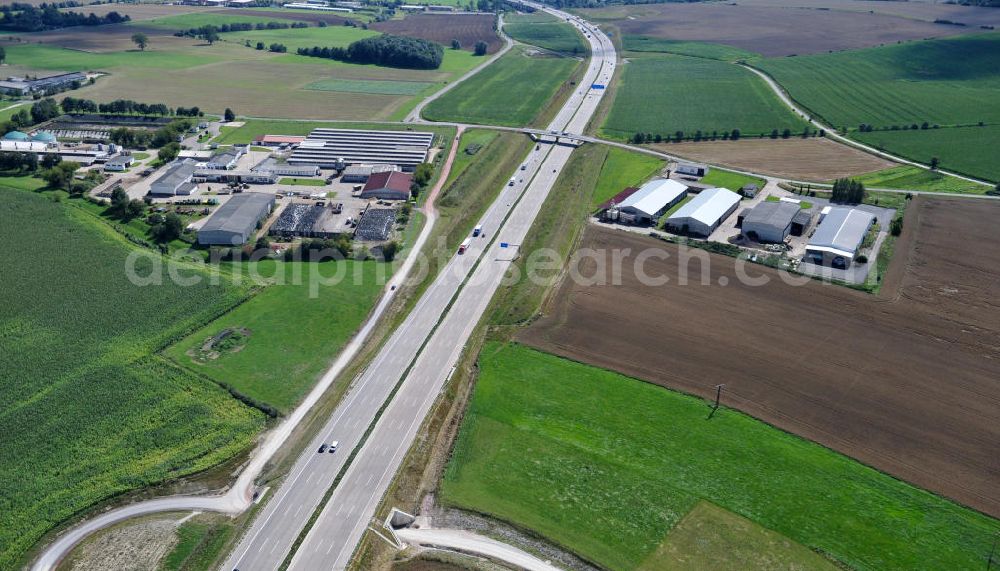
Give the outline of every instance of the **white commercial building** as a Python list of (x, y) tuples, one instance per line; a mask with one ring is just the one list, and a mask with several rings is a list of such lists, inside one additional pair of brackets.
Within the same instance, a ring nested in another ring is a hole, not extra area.
[(667, 228), (675, 232), (707, 237), (726, 219), (737, 209), (741, 199), (740, 195), (725, 188), (710, 188), (702, 191), (687, 203), (682, 206), (666, 220)]
[(875, 220), (875, 216), (867, 211), (845, 207), (832, 207), (823, 218), (806, 247), (806, 260), (819, 265), (828, 265), (835, 268), (846, 269), (852, 264), (864, 239)]
[(618, 219), (636, 224), (652, 224), (667, 210), (679, 202), (685, 197), (688, 187), (676, 181), (667, 179), (653, 179), (642, 186), (619, 204), (614, 206), (619, 212)]

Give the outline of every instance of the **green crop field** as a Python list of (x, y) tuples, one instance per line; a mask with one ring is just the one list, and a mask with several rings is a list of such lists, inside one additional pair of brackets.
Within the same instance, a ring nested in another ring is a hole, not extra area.
[(624, 50), (634, 52), (654, 52), (667, 53), (727, 61), (734, 61), (758, 58), (761, 55), (731, 46), (711, 43), (675, 40), (644, 36), (630, 35), (623, 35), (622, 40)]
[[(263, 424), (263, 415), (241, 404), (213, 383), (193, 376), (154, 354), (167, 343), (225, 310), (244, 296), (245, 290), (229, 285), (210, 285), (207, 279), (186, 288), (167, 279), (160, 285), (135, 286), (127, 277), (129, 253), (136, 251), (92, 215), (37, 193), (0, 189), (0, 236), (5, 244), (33, 244), (29, 247), (6, 247), (0, 255), (5, 272), (2, 288), (5, 302), (0, 309), (0, 391), (0, 493), (4, 508), (0, 513), (0, 569), (14, 570), (25, 553), (42, 535), (66, 519), (111, 496), (211, 467), (246, 448)], [(150, 276), (160, 258), (147, 253), (135, 264), (138, 276)], [(182, 270), (185, 276), (198, 276), (198, 270)]]
[(345, 47), (355, 41), (380, 34), (372, 30), (366, 30), (359, 27), (338, 26), (317, 27), (313, 25), (307, 28), (243, 31), (231, 32), (220, 35), (224, 40), (239, 43), (249, 41), (253, 44), (263, 42), (267, 45), (278, 43), (286, 45), (291, 53), (300, 47)]
[(916, 42), (837, 53), (763, 60), (756, 64), (771, 75), (800, 103), (834, 126), (855, 129), (864, 122), (878, 128), (913, 124), (968, 125), (983, 121), (989, 124), (1000, 123), (1000, 99), (996, 96), (1000, 86), (1000, 34), (986, 34)]
[(907, 165), (902, 165), (883, 170), (865, 174), (856, 178), (869, 187), (924, 191), (983, 194), (992, 187), (966, 181), (953, 177), (946, 176), (936, 172)]
[[(479, 357), (479, 376), (471, 403), (442, 482), (440, 498), (447, 504), (487, 513), (537, 532), (611, 570), (670, 568), (646, 563), (661, 554), (660, 547), (692, 540), (672, 536), (671, 530), (685, 533), (683, 518), (702, 502), (709, 502), (808, 548), (782, 552), (782, 558), (794, 557), (800, 568), (817, 568), (811, 550), (823, 552), (854, 569), (983, 569), (1000, 522), (899, 481), (848, 458), (729, 409), (719, 410), (710, 421), (705, 401), (518, 345), (487, 342)], [(740, 548), (723, 541), (713, 557), (724, 559), (742, 551), (770, 549), (768, 542), (752, 541)], [(701, 544), (710, 546), (713, 539), (707, 536)]]
[(527, 15), (513, 15), (504, 19), (504, 31), (515, 40), (525, 43), (534, 45), (547, 50), (582, 56), (590, 52), (587, 43), (571, 24), (559, 21), (555, 18), (543, 13), (536, 13)]
[(729, 189), (737, 192), (747, 184), (756, 184), (762, 190), (766, 182), (764, 179), (713, 167), (706, 176), (699, 181), (705, 184)]
[(6, 62), (10, 64), (37, 70), (80, 71), (95, 70), (105, 70), (115, 68), (133, 66), (153, 69), (162, 74), (164, 70), (180, 70), (222, 61), (224, 57), (211, 50), (169, 51), (129, 51), (98, 53), (66, 49), (46, 44), (18, 44), (5, 46), (7, 55)]
[(305, 86), (306, 89), (325, 91), (331, 91), (351, 93), (364, 93), (398, 95), (416, 95), (434, 84), (427, 82), (380, 80), (325, 79), (316, 81)]
[(595, 208), (600, 204), (608, 200), (627, 187), (640, 185), (664, 167), (665, 161), (656, 157), (614, 147), (610, 147), (608, 152), (591, 198), (591, 207)]
[(573, 58), (528, 56), (523, 49), (515, 48), (488, 67), (432, 102), (424, 109), (423, 116), (431, 120), (514, 126), (526, 126), (534, 119), (556, 93), (562, 83), (566, 82), (579, 62)]
[(611, 109), (601, 130), (604, 135), (619, 140), (628, 139), (638, 132), (673, 136), (679, 130), (690, 136), (699, 130), (706, 134), (739, 129), (745, 138), (788, 128), (794, 133), (800, 133), (806, 124), (785, 107), (764, 82), (749, 71), (729, 63), (713, 60), (665, 54), (645, 54), (627, 63)]
[[(178, 363), (231, 386), (241, 393), (286, 412), (309, 390), (368, 315), (390, 273), (391, 266), (373, 261), (358, 262), (351, 260), (321, 263), (268, 261), (240, 267), (247, 277), (253, 268), (264, 281), (275, 282), (249, 300), (168, 349), (166, 354)], [(226, 329), (244, 329), (249, 331), (238, 345), (214, 358), (199, 352), (206, 340)]]
[(1000, 146), (1000, 124), (983, 127), (960, 127), (923, 130), (879, 131), (867, 133), (856, 133), (851, 136), (867, 144), (899, 154), (906, 158), (926, 164), (934, 157), (939, 157), (941, 168), (996, 182), (1000, 181), (1000, 162), (997, 151)]

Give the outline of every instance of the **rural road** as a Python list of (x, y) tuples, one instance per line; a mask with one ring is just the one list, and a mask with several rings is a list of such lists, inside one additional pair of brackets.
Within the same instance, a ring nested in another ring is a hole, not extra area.
[[(917, 167), (926, 170), (930, 170), (928, 165), (906, 159), (902, 157), (885, 152), (873, 147), (859, 142), (837, 133), (836, 128), (825, 124), (815, 119), (797, 104), (792, 99), (786, 90), (779, 85), (771, 76), (758, 69), (746, 64), (737, 64), (762, 78), (783, 103), (798, 115), (815, 127), (824, 130), (828, 138), (834, 139), (842, 143), (892, 161)], [(938, 169), (937, 172), (970, 182), (989, 185), (993, 183), (944, 170)]]
[(404, 528), (393, 531), (396, 537), (408, 544), (418, 547), (433, 548), (470, 553), (486, 557), (492, 560), (505, 562), (527, 571), (561, 571), (559, 568), (510, 545), (463, 530), (445, 529), (422, 529)]
[[(515, 184), (506, 186), (481, 219), (487, 237), (474, 240), (465, 255), (454, 255), (363, 373), (326, 424), (298, 458), (287, 479), (259, 513), (251, 527), (223, 568), (245, 571), (272, 571), (280, 566), (314, 513), (319, 513), (290, 561), (289, 570), (346, 569), (368, 524), (461, 353), (468, 338), (492, 298), (547, 195), (573, 151), (571, 146), (544, 145), (529, 154), (524, 170), (515, 172)], [(552, 130), (578, 132), (584, 128), (604, 92), (589, 90), (572, 94), (550, 126)], [(603, 34), (591, 39), (594, 54), (585, 73), (584, 86), (609, 76), (616, 57), (610, 42)], [(342, 448), (334, 455), (316, 453), (320, 444), (338, 440)]]
[[(254, 488), (254, 482), (264, 467), (306, 415), (354, 358), (365, 343), (381, 317), (392, 303), (399, 288), (408, 278), (417, 261), (416, 253), (421, 251), (429, 238), (437, 218), (434, 202), (446, 181), (455, 157), (458, 144), (452, 145), (437, 182), (430, 192), (423, 208), (427, 221), (401, 265), (386, 285), (377, 304), (361, 328), (342, 350), (335, 361), (295, 410), (274, 429), (265, 435), (250, 461), (228, 492), (220, 496), (176, 496), (153, 499), (121, 507), (87, 520), (62, 534), (41, 553), (32, 566), (32, 571), (49, 571), (55, 568), (61, 559), (76, 545), (92, 533), (134, 517), (162, 512), (198, 510), (237, 514), (247, 509), (251, 504)], [(460, 126), (456, 136), (460, 135), (463, 130)]]

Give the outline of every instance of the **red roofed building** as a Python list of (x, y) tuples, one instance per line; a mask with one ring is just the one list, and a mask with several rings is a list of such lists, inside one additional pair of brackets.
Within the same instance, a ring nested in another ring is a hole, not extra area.
[(279, 146), (283, 144), (294, 145), (300, 144), (307, 137), (301, 136), (264, 135), (259, 135), (254, 140), (254, 144), (264, 146)]
[(398, 171), (374, 172), (369, 178), (362, 191), (360, 197), (364, 199), (372, 198), (390, 200), (407, 200), (410, 196), (410, 189), (412, 181), (412, 175)]
[(613, 205), (617, 205), (622, 203), (622, 202), (640, 189), (637, 187), (627, 187), (610, 199), (599, 206), (600, 210), (605, 210), (609, 208)]

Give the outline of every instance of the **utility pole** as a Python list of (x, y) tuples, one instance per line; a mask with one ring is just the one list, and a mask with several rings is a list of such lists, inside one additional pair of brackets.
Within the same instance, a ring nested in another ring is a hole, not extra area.
[(726, 384), (719, 384), (715, 386), (716, 391), (716, 395), (714, 403), (709, 405), (712, 410), (711, 411), (707, 418), (709, 421), (714, 415), (720, 406), (721, 392), (725, 385)]
[(718, 409), (720, 405), (721, 392), (725, 385), (726, 384), (720, 384), (716, 386), (716, 396), (713, 408)]

